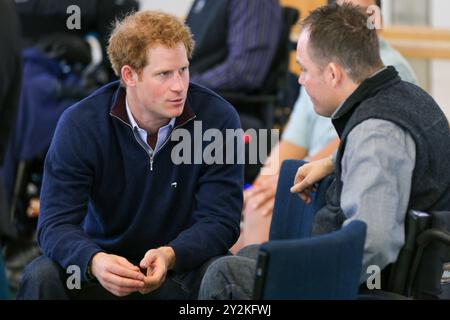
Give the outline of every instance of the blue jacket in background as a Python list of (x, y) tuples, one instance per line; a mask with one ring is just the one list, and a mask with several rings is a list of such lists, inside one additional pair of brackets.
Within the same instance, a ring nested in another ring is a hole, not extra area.
[[(115, 82), (105, 86), (64, 112), (59, 121), (46, 159), (41, 197), (41, 208), (38, 225), (38, 241), (44, 253), (65, 268), (71, 265), (78, 265), (81, 269), (83, 280), (87, 280), (86, 273), (88, 264), (94, 254), (101, 251), (122, 256), (135, 263), (142, 259), (147, 250), (167, 244), (175, 250), (177, 271), (194, 269), (213, 256), (224, 255), (237, 239), (242, 205), (243, 165), (235, 164), (186, 164), (174, 165), (171, 159), (172, 150), (179, 142), (168, 139), (163, 147), (154, 156), (150, 166), (150, 157), (134, 137), (125, 109), (125, 90)], [(190, 83), (186, 105), (182, 115), (177, 118), (174, 130), (181, 128), (191, 132), (191, 152), (194, 157), (194, 121), (201, 121), (203, 131), (213, 127), (222, 130), (240, 128), (239, 119), (231, 105), (211, 91)], [(199, 141), (203, 151), (208, 143)]]

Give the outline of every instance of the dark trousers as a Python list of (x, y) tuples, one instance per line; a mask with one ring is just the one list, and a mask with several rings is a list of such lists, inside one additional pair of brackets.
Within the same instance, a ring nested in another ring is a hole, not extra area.
[(193, 299), (197, 299), (199, 287), (204, 273), (206, 269), (215, 259), (210, 260), (194, 271), (178, 273), (169, 270), (165, 281), (162, 286), (149, 294), (143, 295), (138, 292), (132, 294), (124, 297), (119, 297), (115, 296), (101, 286), (98, 281), (82, 282), (80, 289), (75, 289), (69, 290), (66, 284), (67, 279), (70, 274), (66, 274), (63, 268), (51, 259), (44, 256), (40, 256), (35, 259), (25, 268), (16, 298), (22, 300), (57, 300), (78, 299), (82, 300), (87, 299), (95, 299), (99, 300), (106, 299), (118, 300), (120, 299), (153, 300), (174, 299), (178, 300)]

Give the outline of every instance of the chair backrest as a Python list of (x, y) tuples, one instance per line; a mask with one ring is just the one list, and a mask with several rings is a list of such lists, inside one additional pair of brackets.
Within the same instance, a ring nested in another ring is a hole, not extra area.
[(313, 220), (316, 212), (325, 204), (326, 192), (332, 180), (331, 176), (324, 179), (318, 186), (318, 191), (312, 195), (313, 199), (312, 204), (306, 205), (297, 194), (293, 194), (289, 191), (293, 184), (297, 170), (306, 162), (299, 160), (287, 160), (282, 163), (280, 171), (273, 212), (269, 238), (270, 240), (303, 238), (311, 236)]
[(297, 194), (291, 194), (289, 190), (293, 183), (297, 169), (306, 162), (295, 160), (288, 160), (283, 162), (280, 172), (270, 232), (270, 241), (265, 243), (261, 246), (258, 259), (254, 291), (254, 299), (354, 299), (357, 295), (361, 271), (366, 229), (365, 223), (359, 221), (355, 221), (338, 231), (328, 234), (311, 238), (312, 225), (315, 213), (325, 204), (325, 195), (332, 178), (328, 178), (318, 185), (318, 192), (314, 193), (312, 204), (306, 205)]
[(310, 238), (291, 240), (276, 240), (267, 242), (261, 245), (257, 266), (254, 293), (254, 299), (355, 299), (357, 295), (362, 265), (362, 261), (366, 232), (366, 224), (361, 221), (353, 221), (338, 231), (327, 234)]
[[(361, 295), (362, 299), (394, 299), (402, 297), (429, 298), (443, 298), (441, 280), (443, 272), (443, 263), (450, 263), (450, 212), (437, 212), (425, 213), (410, 210), (407, 214), (405, 224), (405, 244), (400, 252), (396, 262), (382, 271), (382, 289), (386, 294), (377, 290)], [(269, 239), (271, 240), (306, 238), (311, 236), (312, 226), (315, 214), (325, 203), (327, 189), (332, 181), (331, 176), (324, 180), (318, 185), (318, 192), (314, 194), (312, 204), (307, 205), (295, 194), (291, 194), (289, 190), (293, 183), (297, 169), (306, 162), (296, 160), (288, 160), (283, 162), (280, 172), (274, 207)]]

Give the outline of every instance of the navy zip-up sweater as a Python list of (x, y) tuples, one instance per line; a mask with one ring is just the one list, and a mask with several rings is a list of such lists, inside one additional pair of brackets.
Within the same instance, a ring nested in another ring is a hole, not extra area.
[[(237, 240), (242, 204), (243, 164), (188, 164), (174, 165), (171, 159), (172, 150), (179, 142), (168, 139), (160, 150), (151, 157), (134, 137), (126, 112), (125, 103), (125, 90), (115, 81), (65, 111), (59, 121), (46, 159), (41, 196), (41, 210), (38, 223), (38, 241), (44, 253), (65, 268), (72, 264), (81, 267), (82, 279), (87, 280), (87, 267), (93, 255), (101, 251), (122, 256), (137, 264), (144, 256), (147, 250), (165, 245), (172, 246), (176, 255), (176, 271), (190, 270), (197, 267), (208, 259), (226, 253), (228, 248)], [(202, 121), (202, 129), (216, 128), (222, 131), (240, 128), (238, 115), (229, 103), (209, 90), (191, 83), (183, 113), (176, 120), (174, 130), (184, 129), (191, 133), (192, 149), (194, 153), (194, 121)], [(208, 143), (202, 142), (203, 149)]]

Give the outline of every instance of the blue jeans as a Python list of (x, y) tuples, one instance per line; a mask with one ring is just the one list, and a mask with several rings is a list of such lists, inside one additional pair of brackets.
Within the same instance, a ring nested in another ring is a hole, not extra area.
[(240, 250), (235, 256), (228, 256), (222, 257), (214, 261), (209, 267), (205, 274), (201, 283), (198, 300), (247, 300), (252, 299), (257, 259), (259, 250), (259, 245), (250, 245)]
[(197, 299), (200, 283), (206, 269), (215, 258), (211, 259), (196, 270), (182, 273), (168, 272), (166, 279), (162, 286), (149, 294), (143, 295), (137, 292), (122, 298), (115, 296), (111, 293), (102, 287), (98, 281), (81, 282), (81, 289), (75, 289), (69, 290), (66, 286), (66, 281), (68, 276), (58, 264), (49, 258), (44, 256), (40, 256), (35, 259), (25, 268), (16, 298), (22, 300), (35, 300), (42, 299), (46, 300), (87, 299), (135, 299), (142, 300), (153, 299), (157, 300), (170, 299), (184, 300), (187, 299)]

